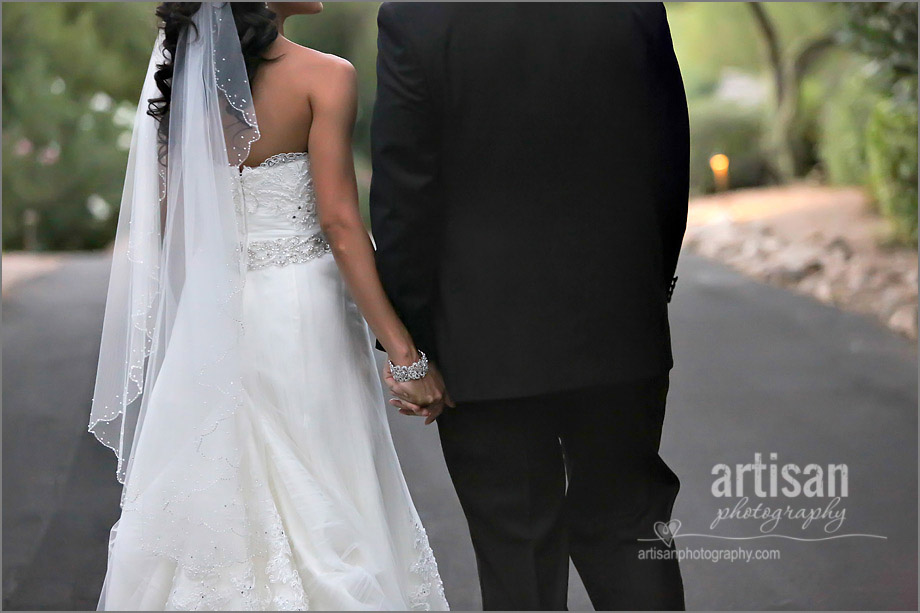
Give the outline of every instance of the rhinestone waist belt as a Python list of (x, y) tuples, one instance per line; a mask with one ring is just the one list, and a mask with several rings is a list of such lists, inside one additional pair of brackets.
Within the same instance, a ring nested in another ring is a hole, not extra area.
[(331, 248), (322, 232), (308, 236), (293, 236), (269, 240), (251, 241), (248, 248), (249, 264), (249, 270), (256, 270), (274, 266), (281, 267), (293, 264), (301, 264), (322, 256), (331, 252)]

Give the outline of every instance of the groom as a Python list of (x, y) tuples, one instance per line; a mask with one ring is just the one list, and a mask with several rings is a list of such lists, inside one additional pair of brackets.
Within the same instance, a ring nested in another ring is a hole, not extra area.
[(672, 359), (667, 309), (686, 220), (688, 185), (688, 123), (686, 101), (663, 5), (656, 3), (386, 4), (379, 11), (378, 86), (372, 126), (373, 174), (370, 205), (379, 271), (386, 290), (417, 343), (439, 368), (455, 406), (437, 418), (444, 456), (468, 522), (478, 564), (484, 609), (565, 610), (569, 559), (573, 560), (596, 609), (683, 609), (683, 586), (671, 539), (656, 540), (655, 522), (668, 522), (680, 482), (658, 454)]

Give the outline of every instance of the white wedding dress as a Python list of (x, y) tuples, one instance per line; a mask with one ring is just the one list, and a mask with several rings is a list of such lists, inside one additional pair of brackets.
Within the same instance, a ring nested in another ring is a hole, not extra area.
[[(441, 610), (447, 607), (435, 559), (406, 486), (389, 431), (369, 330), (348, 292), (317, 221), (309, 156), (298, 153), (277, 155), (255, 168), (232, 169), (235, 201), (244, 221), (249, 263), (242, 292), (243, 343), (242, 406), (226, 418), (232, 426), (166, 456), (170, 427), (167, 407), (175, 400), (158, 393), (158, 389), (195, 389), (175, 383), (185, 377), (181, 356), (167, 354), (151, 397), (145, 425), (134, 446), (133, 473), (126, 483), (122, 517), (111, 533), (108, 574), (99, 607), (111, 610)], [(138, 494), (131, 489), (135, 475), (155, 474)]]

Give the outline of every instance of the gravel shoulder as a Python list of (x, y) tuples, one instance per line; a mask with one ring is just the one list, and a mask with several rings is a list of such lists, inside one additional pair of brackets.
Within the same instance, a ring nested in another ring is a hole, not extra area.
[(684, 246), (691, 251), (726, 264), (751, 277), (810, 296), (826, 304), (874, 317), (891, 329), (911, 339), (917, 339), (917, 306), (918, 254), (915, 248), (887, 244), (885, 221), (872, 211), (863, 190), (855, 188), (832, 188), (801, 184), (784, 187), (750, 189), (697, 198), (691, 201)]

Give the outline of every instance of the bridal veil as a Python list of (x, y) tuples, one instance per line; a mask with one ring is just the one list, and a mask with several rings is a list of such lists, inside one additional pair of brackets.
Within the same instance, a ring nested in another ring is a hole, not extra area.
[[(243, 54), (229, 3), (203, 3), (179, 39), (175, 52), (168, 130), (160, 130), (157, 121), (147, 113), (148, 101), (160, 94), (153, 76), (164, 57), (161, 33), (153, 50), (137, 111), (116, 238), (89, 430), (117, 455), (117, 478), (124, 484), (122, 507), (140, 516), (157, 516), (157, 528), (143, 545), (151, 554), (169, 557), (191, 568), (220, 567), (247, 555), (246, 515), (237, 489), (240, 455), (231, 418), (242, 401), (240, 344), (242, 336), (241, 293), (247, 259), (241, 246), (245, 220), (234, 204), (232, 183), (259, 134)], [(142, 444), (156, 447), (157, 453), (134, 454), (143, 430)], [(157, 410), (147, 412), (153, 400)]]

